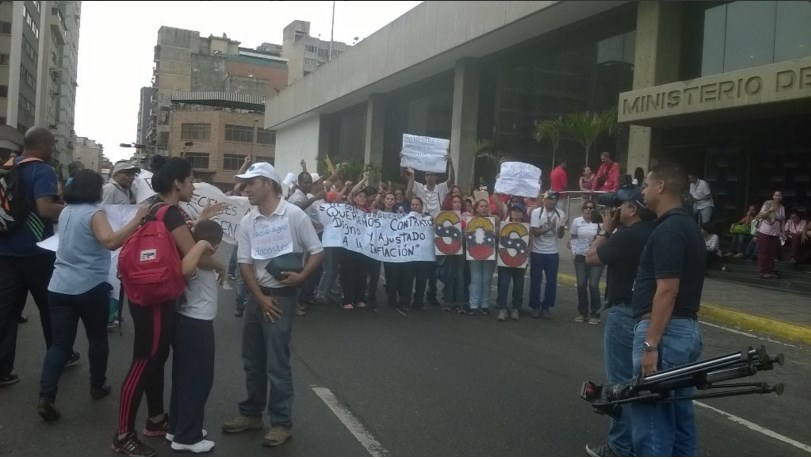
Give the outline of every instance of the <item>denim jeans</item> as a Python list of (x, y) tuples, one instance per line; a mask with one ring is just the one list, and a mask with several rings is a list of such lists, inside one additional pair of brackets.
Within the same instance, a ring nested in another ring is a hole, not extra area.
[(317, 287), (317, 296), (325, 299), (336, 279), (338, 274), (338, 257), (335, 251), (340, 248), (332, 247), (324, 247), (325, 256), (323, 266), (323, 272)]
[(601, 306), (599, 283), (604, 269), (604, 265), (594, 266), (588, 266), (585, 261), (585, 256), (577, 255), (574, 259), (577, 286), (578, 302), (578, 312), (585, 317), (594, 317), (599, 318), (598, 312)]
[[(697, 437), (692, 400), (682, 400), (668, 403), (640, 402), (632, 403), (632, 417), (634, 453), (638, 456), (697, 456)], [(698, 321), (686, 318), (671, 318), (666, 327), (659, 343), (658, 362), (658, 371), (672, 368), (698, 361), (701, 352), (702, 339)], [(636, 324), (634, 331), (633, 366), (635, 375), (640, 373), (643, 353), (643, 345), (651, 320), (642, 320)], [(672, 391), (672, 397), (690, 396), (694, 389), (689, 387)]]
[[(630, 382), (634, 377), (633, 358), (634, 330), (635, 323), (632, 308), (629, 304), (615, 304), (608, 309), (606, 314), (604, 334), (604, 362), (606, 371), (607, 385), (624, 384)], [(610, 418), (610, 426), (608, 436), (608, 442), (611, 448), (617, 455), (625, 457), (633, 456), (631, 405), (623, 405), (619, 419)]]
[(471, 274), (471, 278), (469, 286), (470, 306), (470, 310), (488, 309), (489, 305), (493, 274), (496, 266), (496, 260), (481, 261), (477, 260), (470, 260), (468, 263)]
[[(559, 254), (542, 254), (531, 252), (530, 269), (530, 281), (529, 304), (530, 308), (535, 309), (548, 310), (555, 305), (556, 297), (557, 277), (559, 265)], [(546, 285), (543, 299), (541, 302), (540, 293), (541, 284), (545, 276)]]
[(755, 259), (757, 252), (757, 238), (751, 237), (747, 245), (744, 253), (745, 257), (743, 258), (751, 259)]
[[(270, 423), (274, 426), (292, 426), (292, 409), (294, 393), (290, 360), (290, 348), (293, 314), (296, 304), (296, 295), (274, 297), (282, 310), (282, 316), (273, 322), (266, 320), (260, 313), (255, 299), (251, 295), (248, 300), (243, 319), (242, 355), (246, 379), (247, 399), (239, 403), (239, 412), (245, 416), (261, 417), (266, 406)], [(270, 386), (270, 393), (268, 397), (268, 382)]]
[(231, 276), (235, 276), (239, 269), (238, 265), (237, 260), (238, 245), (234, 245), (229, 261), (228, 270), (228, 274)]
[(525, 278), (526, 268), (520, 268), (498, 267), (497, 308), (502, 309), (506, 308), (507, 299), (507, 295), (509, 291), (511, 280), (513, 285), (512, 300), (511, 309), (520, 309), (523, 302), (524, 278)]
[(745, 253), (746, 250), (749, 243), (752, 238), (751, 234), (735, 234), (733, 237), (732, 248), (731, 252), (734, 254), (741, 253)]
[(109, 349), (106, 326), (110, 292), (111, 287), (106, 281), (80, 295), (68, 295), (50, 292), (48, 298), (53, 338), (53, 343), (46, 353), (42, 369), (40, 385), (40, 397), (55, 400), (58, 382), (65, 364), (71, 356), (77, 332), (78, 320), (82, 320), (88, 340), (89, 348), (88, 356), (91, 387), (100, 388), (105, 384)]
[(454, 305), (460, 305), (466, 303), (465, 270), (466, 261), (464, 255), (452, 255), (446, 257), (445, 263), (443, 269), (447, 270), (447, 282), (444, 286), (443, 293), (444, 301), (449, 304)]

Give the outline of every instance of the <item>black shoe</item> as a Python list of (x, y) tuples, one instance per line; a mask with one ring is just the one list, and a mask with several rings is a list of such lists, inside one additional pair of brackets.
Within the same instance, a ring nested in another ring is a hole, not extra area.
[(80, 359), (80, 353), (78, 352), (73, 352), (73, 353), (70, 358), (64, 366), (64, 368), (66, 368), (74, 366), (78, 364)]
[(157, 437), (164, 437), (168, 433), (169, 427), (169, 417), (165, 413), (161, 421), (154, 422), (147, 418), (146, 425), (143, 431), (144, 436)]
[(18, 324), (28, 323), (28, 319), (26, 316), (20, 315), (17, 320)]
[(485, 315), (489, 315), (489, 309), (487, 308), (483, 308), (481, 309), (480, 310), (480, 314)]
[(117, 434), (115, 435), (112, 446), (113, 451), (131, 456), (146, 457), (154, 456), (156, 451), (142, 442), (137, 436), (136, 432), (129, 432), (123, 439), (119, 439)]
[(54, 401), (44, 398), (40, 398), (38, 403), (37, 410), (39, 414), (45, 421), (49, 422), (54, 421), (60, 418), (61, 414), (57, 411), (54, 405)]
[(11, 374), (9, 375), (4, 377), (0, 377), (0, 386), (4, 386), (14, 384), (20, 381), (19, 376), (15, 374)]
[(105, 397), (111, 393), (111, 386), (107, 384), (100, 387), (91, 387), (90, 392), (92, 399), (100, 399)]

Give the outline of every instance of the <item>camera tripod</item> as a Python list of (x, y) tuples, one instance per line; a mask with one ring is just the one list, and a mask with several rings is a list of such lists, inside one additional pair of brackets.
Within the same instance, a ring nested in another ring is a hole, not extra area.
[[(666, 402), (735, 396), (739, 395), (775, 393), (782, 396), (784, 388), (783, 382), (773, 385), (763, 382), (717, 384), (721, 382), (754, 375), (759, 371), (773, 370), (775, 363), (782, 366), (785, 360), (782, 353), (773, 358), (767, 354), (764, 345), (756, 349), (750, 347), (746, 350), (657, 372), (644, 376), (638, 375), (630, 383), (600, 386), (590, 381), (583, 382), (580, 397), (591, 403), (596, 413), (617, 417), (621, 412), (621, 405), (634, 402), (646, 401), (651, 402)], [(694, 387), (706, 393), (675, 397), (670, 394), (672, 390)]]

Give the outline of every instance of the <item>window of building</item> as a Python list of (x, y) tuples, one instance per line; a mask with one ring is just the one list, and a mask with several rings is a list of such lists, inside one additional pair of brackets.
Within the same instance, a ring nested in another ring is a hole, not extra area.
[(210, 140), (210, 123), (183, 123), (181, 126), (181, 139), (185, 140), (189, 139), (194, 140)]
[(24, 96), (20, 95), (18, 104), (19, 108), (22, 112), (28, 113), (32, 113), (34, 108), (32, 103)]
[(263, 129), (259, 129), (257, 135), (257, 143), (265, 145), (275, 145), (276, 141), (276, 135), (275, 131), (272, 131)]
[(0, 21), (0, 34), (11, 34), (12, 26), (11, 22)]
[(8, 97), (8, 86), (6, 85), (0, 85), (0, 97)]
[(36, 79), (32, 73), (28, 71), (28, 69), (24, 67), (21, 67), (20, 72), (20, 77), (21, 81), (23, 81), (33, 89), (36, 89)]
[(22, 44), (24, 54), (28, 56), (31, 60), (36, 62), (38, 54), (36, 50), (24, 36), (23, 38), (23, 46)]
[(225, 154), (223, 160), (223, 170), (239, 170), (243, 163), (246, 155), (231, 154)]
[(327, 58), (329, 57), (329, 50), (327, 49), (323, 49), (319, 48), (318, 50), (318, 54), (320, 57)]
[(317, 67), (319, 65), (319, 61), (315, 60), (316, 59), (305, 58), (304, 60), (305, 66), (313, 67)]
[(7, 119), (4, 115), (3, 117), (0, 117), (0, 125), (6, 125), (7, 121)]
[(318, 48), (316, 46), (310, 45), (306, 45), (305, 47), (305, 51), (308, 52), (312, 53), (316, 53), (318, 52)]
[(263, 156), (259, 156), (255, 157), (254, 162), (266, 162), (272, 165), (274, 165), (274, 159), (273, 157)]
[(187, 152), (183, 157), (190, 162), (195, 169), (209, 169), (209, 153), (191, 152)]
[(254, 139), (253, 138), (253, 127), (249, 126), (233, 125), (225, 125), (225, 141), (243, 142), (252, 143)]

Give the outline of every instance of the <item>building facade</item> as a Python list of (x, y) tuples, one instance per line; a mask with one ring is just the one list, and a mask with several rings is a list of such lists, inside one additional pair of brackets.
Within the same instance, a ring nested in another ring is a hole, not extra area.
[(85, 168), (101, 173), (101, 171), (105, 166), (109, 166), (109, 161), (105, 161), (105, 158), (103, 154), (103, 146), (94, 140), (84, 137), (74, 137), (74, 148), (75, 160), (81, 161)]
[(343, 42), (327, 41), (309, 35), (310, 25), (309, 21), (295, 20), (284, 28), (283, 35), (282, 56), (288, 60), (288, 84), (292, 84), (313, 72), (320, 66), (326, 64), (351, 47)]
[[(811, 119), (811, 81), (809, 77), (811, 2), (639, 2), (617, 1), (583, 2), (491, 2), (424, 2), (267, 102), (265, 128), (277, 130), (277, 164), (281, 170), (296, 170), (301, 157), (313, 161), (325, 157), (376, 164), (385, 179), (402, 180), (398, 157), (403, 133), (449, 138), (459, 184), (468, 189), (474, 180), (473, 153), (478, 141), (491, 141), (499, 155), (535, 164), (548, 174), (554, 156), (568, 159), (572, 189), (583, 166), (598, 167), (598, 151), (611, 151), (627, 174), (665, 160), (677, 162), (706, 179), (714, 190), (718, 220), (738, 215), (747, 203), (760, 204), (774, 189), (783, 188), (787, 206), (807, 211), (811, 194), (811, 131), (804, 128)], [(621, 126), (615, 136), (599, 136), (586, 164), (584, 147), (564, 136), (556, 153), (550, 141), (535, 141), (535, 122), (573, 113), (615, 110)], [(496, 166), (478, 163), (474, 172), (492, 182)], [(764, 29), (764, 41), (751, 31)]]

